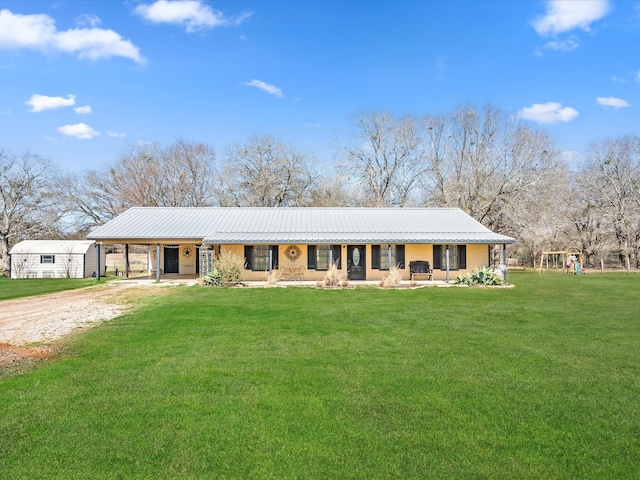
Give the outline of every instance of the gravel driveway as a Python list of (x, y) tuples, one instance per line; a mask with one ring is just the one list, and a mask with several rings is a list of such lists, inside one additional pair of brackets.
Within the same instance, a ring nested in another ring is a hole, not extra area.
[(83, 329), (104, 321), (110, 320), (124, 313), (127, 309), (127, 298), (159, 294), (166, 289), (158, 288), (177, 284), (169, 281), (158, 284), (148, 281), (127, 281), (112, 281), (98, 286), (11, 300), (0, 301), (0, 366), (15, 362), (23, 358), (51, 356), (50, 344), (80, 329)]

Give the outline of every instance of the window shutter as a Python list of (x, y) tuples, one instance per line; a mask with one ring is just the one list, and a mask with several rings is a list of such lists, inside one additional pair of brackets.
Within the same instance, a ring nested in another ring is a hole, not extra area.
[(433, 245), (433, 269), (442, 269), (442, 245)]
[(380, 245), (372, 245), (371, 248), (372, 255), (371, 264), (371, 268), (374, 269), (380, 269)]
[(250, 270), (254, 269), (253, 268), (253, 247), (251, 246), (245, 245), (244, 247), (245, 265), (245, 269)]
[(396, 266), (401, 269), (405, 269), (405, 245), (396, 245)]
[(272, 252), (272, 263), (271, 268), (274, 269), (278, 269), (279, 267), (279, 250), (278, 245), (271, 245), (270, 248)]
[(316, 269), (316, 246), (314, 245), (308, 245), (307, 254), (307, 269)]
[(461, 269), (466, 269), (466, 245), (459, 245), (457, 246), (458, 250), (457, 252), (458, 256), (458, 268)]
[(334, 245), (330, 248), (332, 248), (332, 252), (333, 262), (337, 267), (339, 269), (341, 269), (341, 246), (339, 245)]

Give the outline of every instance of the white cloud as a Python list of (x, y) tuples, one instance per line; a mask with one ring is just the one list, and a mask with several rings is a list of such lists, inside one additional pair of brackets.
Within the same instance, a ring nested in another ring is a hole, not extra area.
[(88, 105), (84, 106), (74, 108), (74, 111), (78, 114), (88, 114), (92, 112), (92, 108)]
[(88, 125), (84, 123), (77, 123), (79, 124), (67, 125), (58, 128), (58, 131), (65, 135), (65, 136), (74, 137), (78, 139), (90, 139), (100, 135), (100, 133)]
[(140, 5), (134, 9), (134, 13), (153, 23), (165, 23), (185, 26), (187, 32), (191, 33), (206, 29), (223, 26), (238, 25), (251, 16), (251, 13), (245, 13), (235, 17), (226, 17), (223, 12), (214, 9), (203, 3), (199, 0), (158, 0), (153, 3)]
[[(43, 14), (24, 15), (15, 14), (4, 8), (0, 13), (0, 48), (13, 49), (19, 49), (23, 48), (40, 51), (60, 51), (68, 53), (77, 53), (79, 59), (95, 60), (117, 56), (131, 59), (139, 63), (143, 63), (139, 49), (128, 40), (123, 39), (120, 35), (112, 30), (92, 27), (88, 28), (77, 28), (64, 31), (57, 31), (53, 18)], [(96, 17), (91, 17), (91, 21), (94, 25), (98, 21)], [(88, 21), (83, 17), (83, 22)]]
[(630, 105), (629, 103), (622, 99), (611, 97), (598, 97), (596, 101), (600, 105), (607, 107), (612, 107), (617, 109), (622, 108), (629, 107)]
[(640, 70), (636, 73), (635, 78), (635, 80), (638, 82), (640, 82)]
[(530, 107), (523, 108), (518, 113), (519, 118), (530, 120), (540, 123), (550, 124), (560, 122), (567, 122), (572, 120), (578, 116), (579, 112), (571, 107), (563, 107), (559, 102), (548, 102), (544, 104), (535, 104)]
[(586, 31), (590, 31), (591, 24), (607, 15), (609, 11), (609, 0), (548, 0), (547, 7), (545, 15), (537, 20), (532, 25), (538, 34), (544, 36), (557, 34), (570, 31), (574, 29), (579, 28)]
[(85, 27), (97, 27), (102, 23), (100, 18), (94, 15), (82, 14), (76, 19), (76, 23), (80, 26)]
[(107, 136), (113, 138), (121, 138), (125, 137), (125, 134), (123, 133), (119, 133), (115, 132), (107, 131)]
[(258, 88), (266, 92), (279, 98), (283, 98), (282, 91), (278, 88), (272, 85), (266, 83), (262, 81), (253, 79), (249, 82), (244, 82), (243, 85), (249, 86)]
[(34, 94), (25, 104), (31, 106), (31, 112), (40, 112), (46, 110), (51, 110), (75, 105), (75, 96), (70, 94), (66, 98), (62, 97), (52, 97), (38, 94)]
[(579, 41), (577, 37), (573, 36), (565, 40), (557, 40), (549, 41), (546, 45), (545, 43), (544, 49), (550, 50), (554, 50), (568, 52), (574, 50), (579, 47)]
[(78, 59), (84, 59), (97, 60), (114, 56), (129, 58), (137, 62), (143, 63), (143, 59), (140, 55), (138, 47), (135, 47), (129, 40), (123, 40), (121, 36), (112, 30), (95, 28), (82, 28), (78, 29), (73, 29), (62, 32), (56, 33), (56, 44), (60, 50), (71, 53), (78, 52)]

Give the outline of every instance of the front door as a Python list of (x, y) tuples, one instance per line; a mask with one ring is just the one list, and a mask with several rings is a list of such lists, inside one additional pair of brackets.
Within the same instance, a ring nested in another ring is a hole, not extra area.
[(365, 245), (347, 245), (347, 272), (349, 280), (365, 280), (366, 278), (365, 263)]
[(173, 273), (179, 273), (179, 250), (178, 246), (166, 246), (164, 249), (164, 274)]

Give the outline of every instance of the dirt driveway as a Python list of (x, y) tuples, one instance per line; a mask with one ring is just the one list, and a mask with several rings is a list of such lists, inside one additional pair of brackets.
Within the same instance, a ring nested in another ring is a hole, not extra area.
[(79, 329), (84, 329), (101, 322), (110, 320), (124, 313), (129, 307), (131, 299), (136, 297), (162, 294), (168, 290), (160, 287), (172, 286), (177, 283), (166, 282), (158, 285), (151, 282), (119, 281), (86, 288), (12, 300), (0, 301), (0, 367), (29, 358), (45, 358), (54, 355), (52, 344)]

